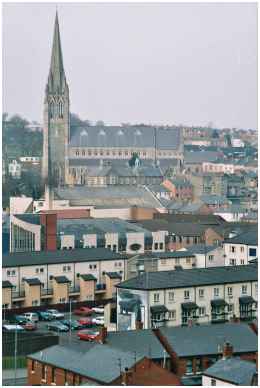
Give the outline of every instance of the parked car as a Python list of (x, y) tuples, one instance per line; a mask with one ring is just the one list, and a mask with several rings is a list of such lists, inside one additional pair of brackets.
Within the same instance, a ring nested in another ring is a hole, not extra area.
[(17, 330), (18, 331), (25, 331), (25, 330), (21, 325), (15, 324), (6, 324), (2, 326), (2, 330), (6, 332), (9, 332)]
[(13, 324), (24, 324), (28, 321), (26, 317), (23, 315), (16, 315), (12, 317), (9, 320), (10, 323)]
[(33, 331), (37, 329), (37, 327), (36, 323), (31, 321), (27, 321), (26, 323), (20, 325), (27, 331)]
[(80, 324), (84, 327), (92, 327), (93, 325), (93, 319), (91, 318), (81, 318), (78, 320), (79, 324)]
[(53, 317), (49, 312), (45, 311), (41, 311), (37, 312), (40, 322), (41, 321), (50, 321), (54, 318)]
[(98, 307), (93, 307), (92, 309), (95, 313), (100, 314), (104, 314), (104, 306), (100, 306)]
[(78, 322), (77, 320), (71, 320), (71, 322), (68, 318), (68, 320), (64, 320), (60, 321), (61, 323), (62, 324), (70, 328), (70, 326), (72, 330), (78, 330), (83, 328), (83, 325)]
[(82, 330), (78, 332), (77, 335), (78, 336), (80, 340), (84, 340), (91, 341), (95, 340), (95, 339), (99, 334), (99, 332), (91, 330)]
[(104, 317), (102, 316), (94, 318), (93, 319), (93, 323), (97, 325), (104, 325)]
[(50, 314), (53, 319), (62, 319), (64, 318), (64, 314), (59, 312), (58, 310), (54, 309), (48, 309), (46, 312)]
[(25, 313), (23, 314), (25, 318), (29, 321), (36, 322), (38, 322), (39, 318), (37, 313), (27, 312), (29, 313)]
[(92, 315), (93, 311), (93, 309), (90, 309), (92, 308), (81, 306), (83, 307), (80, 307), (72, 312), (76, 315), (78, 315), (87, 316)]
[(69, 330), (68, 326), (65, 325), (60, 322), (55, 322), (47, 324), (47, 329), (51, 331), (64, 332), (70, 331)]

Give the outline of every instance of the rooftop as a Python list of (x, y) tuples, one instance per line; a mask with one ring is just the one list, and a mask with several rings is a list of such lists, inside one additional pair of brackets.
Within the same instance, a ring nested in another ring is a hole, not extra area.
[(111, 250), (104, 248), (86, 248), (84, 249), (63, 250), (49, 251), (19, 252), (3, 254), (2, 263), (3, 268), (15, 267), (24, 266), (41, 265), (48, 264), (71, 263), (76, 262), (99, 261), (104, 260), (122, 260), (127, 258), (119, 253), (112, 252)]
[(238, 266), (212, 267), (210, 268), (200, 268), (186, 269), (178, 271), (163, 271), (146, 273), (134, 278), (122, 282), (116, 287), (128, 289), (151, 290), (155, 290), (171, 288), (180, 288), (196, 286), (220, 284), (233, 283), (249, 281), (257, 281), (257, 267), (254, 263), (250, 265)]
[(258, 245), (258, 237), (257, 230), (252, 230), (238, 235), (232, 238), (227, 239), (226, 238), (225, 243), (237, 244), (254, 245)]
[(211, 324), (195, 325), (191, 327), (160, 327), (160, 330), (179, 357), (184, 357), (200, 355), (211, 355), (222, 354), (222, 349), (224, 342), (232, 343), (234, 353), (238, 353), (257, 352), (257, 336), (247, 324), (239, 323), (221, 323), (217, 324)]
[(252, 380), (256, 372), (256, 364), (253, 362), (243, 360), (239, 358), (231, 357), (232, 358), (222, 359), (218, 360), (218, 361), (205, 371), (202, 373), (207, 376), (208, 376), (228, 382), (235, 385), (247, 386), (251, 386)]

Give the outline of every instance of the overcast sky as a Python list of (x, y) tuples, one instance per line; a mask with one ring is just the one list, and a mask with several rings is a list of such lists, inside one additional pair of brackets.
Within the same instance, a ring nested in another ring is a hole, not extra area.
[[(205, 125), (211, 122), (217, 127), (257, 128), (257, 4), (250, 3), (154, 4), (101, 3), (91, 4), (59, 3), (58, 8), (65, 71), (70, 90), (71, 110), (83, 118), (95, 121), (100, 119), (110, 124), (118, 124), (122, 122)], [(11, 114), (18, 113), (28, 119), (42, 121), (44, 90), (49, 68), (56, 4), (42, 3), (9, 4), (3, 6), (3, 110)]]

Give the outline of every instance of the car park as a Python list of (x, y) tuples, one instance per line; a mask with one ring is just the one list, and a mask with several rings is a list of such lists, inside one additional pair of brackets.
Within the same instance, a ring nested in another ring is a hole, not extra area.
[(100, 306), (98, 307), (93, 307), (92, 309), (95, 313), (100, 314), (104, 314), (104, 306)]
[(29, 313), (24, 313), (23, 315), (28, 321), (37, 322), (38, 322), (39, 318), (38, 314), (37, 313), (27, 312)]
[(94, 320), (92, 320), (94, 324), (99, 325), (104, 325), (104, 317), (102, 316), (98, 317), (92, 319)]
[(69, 319), (65, 320), (59, 321), (62, 322), (60, 323), (70, 328), (70, 326), (72, 330), (78, 330), (83, 328), (83, 324), (82, 326), (77, 320), (70, 320)]
[(92, 309), (88, 307), (83, 306), (81, 307), (80, 307), (73, 312), (75, 315), (88, 316), (93, 314), (93, 309)]
[(91, 330), (82, 330), (78, 332), (77, 335), (80, 340), (92, 341), (96, 339), (95, 338), (99, 335), (99, 332)]
[(64, 314), (59, 312), (57, 309), (48, 309), (46, 312), (50, 314), (53, 319), (64, 319)]
[(51, 321), (53, 318), (51, 314), (46, 311), (41, 311), (37, 312), (37, 313), (40, 321)]
[(60, 322), (55, 322), (47, 324), (47, 329), (51, 331), (61, 332), (65, 332), (69, 331), (69, 327), (65, 325)]
[(84, 327), (92, 327), (94, 323), (93, 324), (93, 320), (92, 318), (88, 318), (82, 317), (84, 318), (81, 318), (77, 321)]

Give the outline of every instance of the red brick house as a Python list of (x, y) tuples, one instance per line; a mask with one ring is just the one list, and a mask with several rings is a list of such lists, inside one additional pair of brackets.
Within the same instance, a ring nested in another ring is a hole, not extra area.
[(183, 178), (177, 178), (173, 179), (167, 179), (162, 183), (165, 187), (171, 191), (171, 198), (174, 199), (182, 201), (191, 201), (193, 197), (193, 187), (192, 185), (187, 179)]

